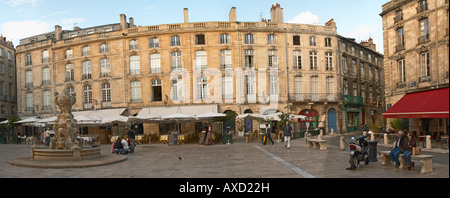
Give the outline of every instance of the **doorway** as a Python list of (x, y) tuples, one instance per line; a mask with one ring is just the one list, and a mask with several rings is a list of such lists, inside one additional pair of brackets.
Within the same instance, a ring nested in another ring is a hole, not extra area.
[(328, 114), (328, 130), (329, 134), (333, 129), (333, 132), (337, 133), (337, 123), (336, 110), (334, 108), (330, 108), (332, 109), (329, 109)]

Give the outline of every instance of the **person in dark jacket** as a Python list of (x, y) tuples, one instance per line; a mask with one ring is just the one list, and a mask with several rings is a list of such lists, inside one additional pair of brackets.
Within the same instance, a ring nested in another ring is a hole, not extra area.
[(266, 137), (264, 143), (263, 143), (264, 145), (269, 142), (267, 141), (270, 140), (273, 146), (274, 142), (271, 137), (271, 129), (268, 124), (265, 124), (266, 128), (266, 132), (265, 133)]
[(122, 137), (118, 137), (118, 138), (115, 143), (114, 146), (114, 152), (117, 154), (124, 154), (125, 152), (125, 150), (122, 144)]
[(413, 147), (416, 147), (416, 138), (415, 138), (413, 133), (411, 132), (407, 132), (407, 135), (405, 139), (404, 137), (403, 145), (404, 151), (402, 157), (407, 162), (408, 166), (408, 170), (411, 170), (411, 166), (414, 167), (414, 162), (411, 162), (411, 158), (412, 152)]
[(398, 157), (399, 159), (399, 154), (400, 154), (404, 152), (404, 142), (405, 136), (403, 131), (398, 131), (397, 135), (398, 139), (394, 145), (394, 148), (391, 150), (390, 155), (391, 161), (396, 163), (395, 167), (397, 168), (401, 165), (400, 164)]
[(285, 124), (282, 129), (284, 138), (285, 146), (286, 147), (289, 149), (290, 147), (290, 143), (291, 139), (293, 136), (292, 130), (293, 130), (291, 126), (289, 125), (289, 121), (286, 121)]
[(128, 136), (130, 140), (130, 144), (129, 145), (130, 149), (130, 153), (134, 153), (135, 147), (135, 131), (131, 129), (126, 128), (125, 131), (125, 132)]

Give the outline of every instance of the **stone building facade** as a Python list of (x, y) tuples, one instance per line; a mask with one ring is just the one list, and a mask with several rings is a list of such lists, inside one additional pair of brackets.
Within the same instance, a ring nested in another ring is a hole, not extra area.
[[(60, 92), (67, 87), (76, 93), (77, 102), (74, 107), (75, 110), (84, 110), (118, 108), (127, 108), (126, 115), (137, 115), (143, 108), (150, 107), (217, 104), (217, 111), (221, 113), (231, 110), (238, 114), (249, 113), (268, 113), (278, 111), (294, 114), (310, 115), (315, 124), (324, 119), (328, 132), (328, 117), (332, 117), (334, 131), (347, 130), (341, 126), (343, 103), (343, 88), (342, 83), (345, 79), (341, 67), (341, 58), (343, 53), (340, 47), (342, 40), (361, 49), (370, 51), (382, 63), (379, 55), (351, 40), (338, 36), (335, 22), (331, 20), (325, 25), (292, 24), (283, 22), (283, 8), (278, 4), (271, 7), (271, 20), (258, 22), (239, 22), (236, 18), (236, 7), (230, 8), (229, 21), (217, 22), (189, 22), (188, 9), (184, 9), (184, 23), (147, 26), (135, 26), (133, 17), (128, 20), (124, 14), (120, 15), (120, 23), (82, 29), (62, 30), (60, 26), (55, 26), (55, 31), (23, 39), (17, 49), (18, 77), (18, 108), (22, 115), (40, 115), (44, 117), (54, 115), (58, 110), (53, 101), (53, 92)], [(258, 123), (252, 122), (249, 127), (257, 127)], [(354, 81), (346, 80), (350, 85)]]
[[(394, 0), (383, 5), (381, 14), (383, 22), (384, 52), (385, 54), (384, 64), (386, 93), (386, 101), (387, 109), (391, 107), (407, 93), (435, 89), (449, 86), (449, 4), (448, 0)], [(410, 121), (410, 127), (416, 126), (416, 118)], [(438, 119), (434, 119), (432, 125), (437, 126)], [(388, 119), (387, 123), (389, 128), (390, 119)]]
[(0, 36), (0, 122), (14, 116), (17, 114), (16, 109), (16, 79), (15, 50), (14, 46), (11, 41), (7, 41), (6, 37)]

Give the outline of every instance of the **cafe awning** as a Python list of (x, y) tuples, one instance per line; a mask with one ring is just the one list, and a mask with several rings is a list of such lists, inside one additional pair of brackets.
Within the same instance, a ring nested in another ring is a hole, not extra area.
[(394, 105), (383, 114), (383, 118), (449, 118), (449, 87), (446, 88), (436, 89), (418, 92), (413, 93), (409, 93), (404, 96)]
[(212, 112), (212, 113), (216, 113), (218, 112), (218, 108), (217, 104), (213, 104), (211, 105), (190, 105), (170, 106), (166, 107), (162, 106), (149, 107), (143, 108), (135, 118), (137, 119), (148, 120), (153, 120), (151, 119), (157, 120), (163, 118), (161, 117), (172, 115), (178, 113), (185, 114), (190, 116), (194, 116), (202, 114)]

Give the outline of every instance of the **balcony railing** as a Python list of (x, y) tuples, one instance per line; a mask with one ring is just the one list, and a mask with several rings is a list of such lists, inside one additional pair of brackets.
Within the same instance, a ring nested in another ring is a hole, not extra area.
[(345, 95), (343, 95), (343, 104), (346, 105), (350, 104), (351, 105), (363, 105), (363, 98), (359, 96)]
[(290, 102), (335, 102), (339, 99), (338, 98), (336, 94), (318, 93), (295, 93), (290, 95)]
[(404, 44), (397, 44), (396, 47), (396, 52), (397, 52), (401, 51), (405, 49)]
[(423, 77), (419, 77), (419, 83), (424, 82), (432, 81), (431, 80), (431, 76), (421, 76)]
[(102, 108), (110, 108), (111, 106), (111, 102), (102, 102), (101, 106), (102, 104)]
[(397, 84), (397, 88), (405, 87), (406, 86), (406, 82), (402, 81), (404, 82), (398, 82)]
[(93, 105), (92, 103), (84, 103), (83, 106), (84, 109), (92, 109)]
[(418, 38), (418, 43), (420, 44), (425, 43), (429, 41), (430, 41), (429, 36), (429, 34), (425, 34), (427, 35), (421, 36)]

